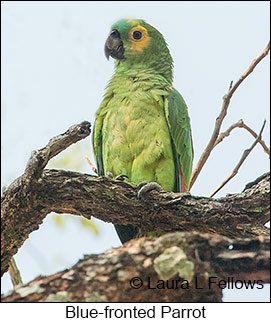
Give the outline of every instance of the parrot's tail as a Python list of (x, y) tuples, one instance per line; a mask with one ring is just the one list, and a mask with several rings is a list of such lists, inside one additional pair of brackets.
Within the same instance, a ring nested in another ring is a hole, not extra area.
[(128, 241), (132, 239), (136, 238), (138, 231), (139, 231), (138, 228), (135, 227), (131, 225), (114, 225), (118, 235), (122, 243), (123, 244)]

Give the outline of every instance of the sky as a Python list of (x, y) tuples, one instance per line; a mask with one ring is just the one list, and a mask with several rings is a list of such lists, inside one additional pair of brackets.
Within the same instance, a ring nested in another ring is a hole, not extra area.
[[(1, 187), (7, 185), (23, 173), (32, 150), (41, 148), (54, 136), (66, 131), (71, 125), (87, 120), (93, 124), (95, 112), (101, 102), (107, 84), (114, 71), (113, 59), (107, 61), (104, 55), (104, 44), (113, 23), (122, 18), (141, 18), (154, 26), (164, 35), (174, 60), (174, 86), (183, 96), (189, 109), (195, 155), (194, 167), (207, 144), (214, 128), (215, 120), (221, 109), (224, 97), (232, 80), (236, 81), (266, 46), (270, 37), (269, 1), (231, 1), (215, 2), (172, 1), (151, 2), (145, 1), (113, 2), (93, 1), (45, 2), (3, 1), (1, 5), (1, 43), (2, 47), (1, 68), (1, 132), (2, 136), (1, 149)], [(86, 254), (100, 252), (121, 245), (111, 224), (106, 224), (98, 220), (94, 220), (98, 233), (83, 225), (79, 217), (66, 215), (59, 226), (54, 215), (49, 214), (38, 231), (33, 232), (15, 257), (25, 283), (40, 275), (48, 275), (71, 266)], [(255, 132), (259, 132), (265, 118), (267, 122), (263, 135), (264, 142), (270, 147), (270, 92), (270, 60), (268, 55), (237, 90), (232, 99), (222, 127), (222, 131), (242, 118)], [(193, 195), (208, 196), (229, 174), (238, 162), (244, 150), (251, 146), (255, 138), (242, 129), (235, 129), (230, 136), (215, 148), (191, 191)], [(234, 178), (215, 197), (242, 191), (246, 184), (269, 170), (269, 158), (260, 145), (257, 145)], [(83, 156), (87, 155), (93, 160), (89, 137), (69, 149), (74, 158), (65, 165), (66, 169), (92, 173)], [(262, 290), (233, 290), (224, 292), (224, 301), (269, 301), (269, 284)], [(2, 293), (12, 288), (9, 277), (6, 273), (2, 279)], [(48, 167), (55, 167), (62, 156), (55, 158)]]

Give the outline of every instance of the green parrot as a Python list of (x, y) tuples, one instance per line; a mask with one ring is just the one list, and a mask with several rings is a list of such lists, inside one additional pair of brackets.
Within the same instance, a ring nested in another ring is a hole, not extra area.
[[(179, 92), (172, 87), (173, 75), (173, 60), (162, 34), (156, 29), (143, 20), (121, 19), (113, 25), (105, 44), (105, 54), (107, 58), (111, 57), (115, 59), (115, 72), (108, 85), (102, 102), (96, 113), (92, 143), (99, 175), (113, 174), (114, 179), (119, 175), (127, 175), (127, 181), (136, 184), (143, 182), (157, 182), (165, 191), (188, 192), (192, 169), (193, 151), (190, 121), (186, 104)], [(115, 225), (120, 239), (123, 243), (135, 237), (137, 231), (133, 226)]]

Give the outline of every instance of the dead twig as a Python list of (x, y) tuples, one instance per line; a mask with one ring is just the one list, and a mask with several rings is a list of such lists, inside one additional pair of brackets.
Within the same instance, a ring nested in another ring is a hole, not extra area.
[[(249, 133), (253, 135), (254, 138), (257, 138), (257, 133), (253, 131), (250, 127), (246, 125), (242, 119), (239, 120), (239, 121), (231, 125), (225, 132), (221, 133), (220, 134), (216, 141), (214, 145), (214, 147), (224, 140), (224, 138), (229, 136), (232, 130), (236, 128), (241, 128), (246, 129)], [(266, 153), (270, 156), (270, 149), (268, 148), (263, 140), (260, 140), (259, 142), (263, 148)]]
[(223, 103), (221, 111), (219, 115), (216, 120), (214, 131), (208, 144), (201, 156), (192, 174), (190, 182), (190, 189), (191, 189), (197, 178), (200, 172), (207, 160), (210, 154), (214, 147), (219, 134), (222, 123), (227, 113), (227, 112), (231, 97), (239, 86), (245, 79), (248, 75), (252, 73), (254, 69), (259, 63), (268, 53), (270, 49), (270, 42), (268, 44), (262, 53), (258, 57), (254, 59), (249, 67), (240, 77), (235, 84), (231, 83), (228, 91), (223, 98)]
[(241, 158), (236, 166), (232, 172), (223, 182), (220, 186), (216, 188), (210, 196), (211, 197), (212, 197), (229, 182), (238, 172), (241, 166), (250, 153), (259, 142), (260, 142), (262, 134), (263, 131), (266, 123), (266, 121), (265, 119), (259, 134), (254, 142), (249, 149), (246, 149), (243, 153)]
[(98, 175), (98, 172), (96, 168), (90, 160), (88, 156), (86, 154), (85, 158), (87, 162), (91, 168), (93, 172), (97, 175)]
[[(257, 134), (248, 126), (244, 123), (243, 123), (242, 127), (252, 134), (255, 137), (253, 138), (257, 138)], [(270, 156), (270, 149), (268, 148), (263, 140), (260, 140), (259, 142), (262, 146), (265, 152)]]
[(10, 260), (9, 268), (9, 272), (12, 282), (14, 288), (14, 290), (17, 286), (22, 285), (22, 281), (21, 277), (20, 272), (16, 264), (14, 257), (13, 256)]
[(37, 179), (41, 173), (46, 166), (50, 159), (51, 159), (71, 145), (85, 138), (90, 134), (91, 130), (91, 125), (88, 121), (84, 121), (79, 124), (71, 126), (66, 132), (55, 137), (53, 137), (45, 147), (37, 151), (33, 151), (29, 160), (26, 166), (25, 175), (32, 178), (36, 177)]

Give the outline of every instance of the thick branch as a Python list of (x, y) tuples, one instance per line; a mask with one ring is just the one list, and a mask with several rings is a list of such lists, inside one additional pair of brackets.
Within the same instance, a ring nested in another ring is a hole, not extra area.
[(270, 187), (269, 183), (270, 175), (266, 174), (261, 180), (248, 189), (241, 193), (233, 194), (223, 198), (216, 199), (166, 192), (159, 193), (155, 192), (149, 194), (149, 198), (142, 201), (137, 199), (137, 189), (124, 182), (114, 181), (104, 177), (99, 177), (63, 171), (45, 170), (43, 176), (39, 190), (41, 203), (51, 211), (59, 213), (69, 213), (89, 217), (94, 216), (106, 222), (111, 222), (115, 224), (132, 224), (144, 228), (144, 232), (153, 231), (161, 232), (179, 230), (198, 230), (202, 232), (216, 231), (229, 236), (251, 236), (250, 231), (242, 233), (235, 228), (239, 225), (264, 225), (269, 219), (269, 197)]
[(137, 195), (137, 189), (127, 183), (114, 181), (107, 178), (58, 170), (44, 170), (41, 177), (36, 185), (32, 187), (32, 191), (26, 191), (30, 198), (26, 204), (22, 203), (23, 196), (27, 196), (23, 186), (17, 187), (17, 196), (5, 195), (2, 204), (3, 209), (2, 216), (2, 274), (6, 271), (10, 257), (14, 255), (32, 231), (38, 229), (39, 225), (49, 212), (66, 213), (88, 217), (94, 216), (104, 221), (119, 224), (131, 224), (141, 227), (143, 233), (150, 231), (164, 232), (180, 230), (197, 230), (201, 232), (217, 232), (230, 237), (253, 236), (260, 234), (267, 234), (268, 229), (262, 226), (267, 222), (269, 217), (269, 174), (260, 181), (244, 192), (217, 199), (165, 192), (160, 193), (156, 192), (150, 193), (150, 199), (138, 200)]
[[(120, 248), (110, 250), (103, 254), (97, 255), (89, 255), (69, 269), (47, 277), (38, 277), (33, 281), (2, 297), (3, 302), (42, 302), (46, 301), (55, 302), (96, 302), (120, 301), (133, 302), (208, 302), (221, 301), (223, 289), (228, 282), (233, 289), (235, 280), (255, 280), (255, 287), (270, 281), (269, 272), (269, 238), (260, 237), (252, 239), (230, 239), (214, 234), (206, 234), (178, 232), (164, 235), (158, 238), (142, 238), (131, 241)], [(142, 287), (138, 284), (142, 283)]]

